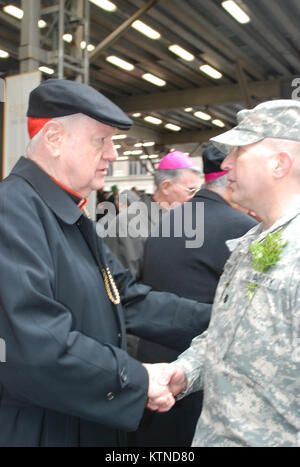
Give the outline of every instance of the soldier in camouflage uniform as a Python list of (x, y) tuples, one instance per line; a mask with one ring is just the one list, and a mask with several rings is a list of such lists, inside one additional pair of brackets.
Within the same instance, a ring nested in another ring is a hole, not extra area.
[[(300, 446), (300, 236), (300, 102), (289, 100), (277, 100), (261, 104), (251, 110), (244, 110), (238, 113), (238, 127), (211, 139), (218, 148), (229, 153), (222, 164), (223, 170), (228, 170), (228, 177), (233, 191), (232, 200), (256, 212), (263, 221), (239, 239), (231, 240), (227, 243), (232, 252), (220, 280), (216, 293), (210, 325), (207, 331), (193, 340), (191, 346), (164, 370), (161, 382), (169, 383), (173, 393), (178, 399), (203, 387), (204, 391), (203, 410), (196, 429), (192, 446)], [(159, 405), (159, 401), (149, 400), (148, 407), (154, 409)]]

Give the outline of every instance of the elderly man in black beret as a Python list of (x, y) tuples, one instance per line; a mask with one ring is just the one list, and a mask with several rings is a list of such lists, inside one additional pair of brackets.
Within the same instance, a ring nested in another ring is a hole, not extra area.
[(136, 283), (129, 271), (124, 269), (110, 251), (97, 236), (94, 223), (86, 217), (83, 211), (86, 200), (91, 191), (102, 188), (109, 162), (117, 158), (112, 141), (116, 128), (127, 130), (132, 122), (119, 108), (95, 90), (83, 84), (62, 80), (48, 80), (31, 92), (28, 114), (28, 128), (31, 139), (26, 158), (22, 157), (0, 187), (0, 211), (1, 215), (0, 236), (0, 266), (2, 273), (0, 285), (0, 336), (6, 347), (6, 362), (0, 364), (0, 446), (119, 446), (125, 444), (125, 432), (137, 428), (148, 398), (160, 398), (163, 411), (173, 402), (167, 388), (155, 382), (156, 372), (129, 356), (126, 351), (126, 328), (137, 335), (180, 348), (187, 346), (190, 340), (207, 326), (210, 306), (164, 293), (153, 292), (149, 287)]

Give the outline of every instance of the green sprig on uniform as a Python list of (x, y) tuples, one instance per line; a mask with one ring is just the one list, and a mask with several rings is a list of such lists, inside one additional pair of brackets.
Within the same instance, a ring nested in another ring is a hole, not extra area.
[(280, 259), (280, 255), (284, 247), (289, 241), (282, 241), (282, 235), (283, 231), (282, 229), (277, 232), (268, 234), (265, 238), (263, 242), (255, 241), (250, 246), (250, 252), (253, 258), (252, 263), (253, 268), (257, 271), (263, 273), (267, 272), (269, 268), (277, 263)]
[[(253, 258), (251, 263), (254, 269), (259, 272), (265, 273), (274, 265), (280, 260), (280, 255), (282, 252), (284, 247), (287, 245), (288, 241), (282, 241), (282, 237), (283, 229), (281, 229), (274, 233), (269, 233), (263, 241), (256, 241), (251, 244), (249, 250)], [(257, 283), (249, 283), (246, 287), (247, 291), (247, 295), (251, 303), (254, 295), (254, 291), (257, 287)]]

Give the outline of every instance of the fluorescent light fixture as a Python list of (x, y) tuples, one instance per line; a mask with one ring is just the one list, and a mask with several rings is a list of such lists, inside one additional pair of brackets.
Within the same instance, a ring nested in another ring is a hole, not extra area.
[(90, 2), (99, 7), (107, 11), (111, 12), (116, 11), (117, 8), (115, 4), (112, 2), (108, 0), (90, 0)]
[(128, 157), (126, 156), (119, 156), (117, 159), (117, 161), (123, 161), (128, 160)]
[(134, 150), (130, 153), (133, 155), (139, 155), (143, 153), (143, 151), (141, 150)]
[(148, 159), (148, 155), (142, 155), (141, 154), (140, 159)]
[[(87, 49), (90, 52), (94, 50), (95, 48), (96, 47), (92, 44), (88, 44)], [(82, 50), (84, 50), (86, 47), (86, 41), (81, 41), (80, 45)]]
[(51, 75), (54, 74), (55, 71), (53, 69), (46, 66), (40, 66), (39, 69), (41, 71), (44, 73)]
[(3, 7), (3, 11), (8, 14), (18, 19), (22, 19), (24, 14), (23, 10), (13, 5), (7, 5)]
[(134, 65), (116, 56), (110, 56), (106, 57), (106, 59), (108, 62), (114, 65), (127, 71), (131, 71), (134, 69)]
[(191, 61), (195, 59), (194, 55), (184, 49), (180, 46), (176, 44), (173, 44), (168, 47), (169, 50), (181, 58), (187, 61)]
[(137, 112), (137, 113), (132, 114), (132, 117), (137, 118), (141, 116), (141, 113)]
[(42, 29), (47, 27), (47, 22), (42, 19), (38, 20), (38, 26), (41, 30)]
[(120, 149), (121, 147), (121, 145), (117, 144), (113, 146), (115, 150), (116, 149)]
[(214, 119), (213, 121), (212, 119), (212, 124), (221, 128), (225, 127), (225, 125), (223, 121), (219, 119)]
[(246, 24), (246, 23), (250, 22), (250, 17), (232, 0), (227, 0), (222, 2), (222, 7), (237, 21), (242, 24)]
[(117, 134), (113, 136), (112, 139), (113, 140), (117, 140), (126, 139), (127, 137), (127, 135), (125, 134)]
[(166, 85), (166, 81), (150, 73), (146, 73), (142, 75), (142, 78), (147, 81), (157, 86), (164, 86)]
[(135, 142), (134, 147), (142, 147), (143, 145), (143, 143), (139, 142), (140, 143), (136, 143)]
[(192, 107), (188, 107), (183, 110), (186, 112), (192, 112), (193, 110), (193, 108)]
[(0, 58), (7, 58), (9, 57), (9, 53), (6, 51), (0, 49)]
[(173, 124), (171, 123), (167, 123), (165, 126), (165, 128), (169, 129), (173, 131), (180, 131), (181, 129), (181, 127)]
[(159, 119), (155, 117), (149, 116), (147, 116), (143, 119), (146, 121), (153, 124), (158, 125), (162, 123), (162, 120)]
[(194, 113), (194, 116), (203, 120), (206, 120), (207, 121), (211, 119), (211, 116), (210, 115), (206, 113), (201, 111), (198, 111)]
[(149, 155), (149, 159), (156, 159), (160, 156), (157, 154), (151, 154), (153, 155)]
[(63, 40), (68, 43), (71, 43), (73, 39), (73, 37), (71, 33), (65, 33), (63, 36)]
[(124, 151), (124, 153), (123, 153), (125, 156), (133, 154), (132, 153), (132, 151), (128, 150), (130, 151)]
[(207, 64), (200, 66), (199, 68), (202, 72), (211, 77), (215, 79), (219, 79), (222, 78), (223, 75), (218, 71), (209, 65)]
[(143, 146), (146, 147), (150, 147), (155, 145), (155, 142), (150, 141), (148, 142), (143, 143)]
[(133, 22), (131, 26), (138, 31), (150, 38), (156, 40), (160, 38), (161, 37), (160, 33), (156, 31), (152, 28), (147, 25), (141, 21), (139, 20), (137, 20)]

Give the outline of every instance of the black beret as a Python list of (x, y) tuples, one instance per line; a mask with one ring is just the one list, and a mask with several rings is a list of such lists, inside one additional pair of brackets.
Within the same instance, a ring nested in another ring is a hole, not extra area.
[(84, 114), (104, 124), (124, 130), (128, 130), (131, 126), (133, 122), (120, 108), (99, 92), (87, 85), (73, 81), (61, 79), (50, 79), (45, 81), (33, 90), (30, 94), (27, 116), (35, 118), (50, 118), (61, 117), (78, 113)]
[(211, 145), (204, 150), (202, 155), (203, 163), (203, 172), (206, 174), (211, 173), (220, 172), (223, 170), (219, 167), (223, 161), (225, 157), (225, 154), (218, 150), (215, 146)]

